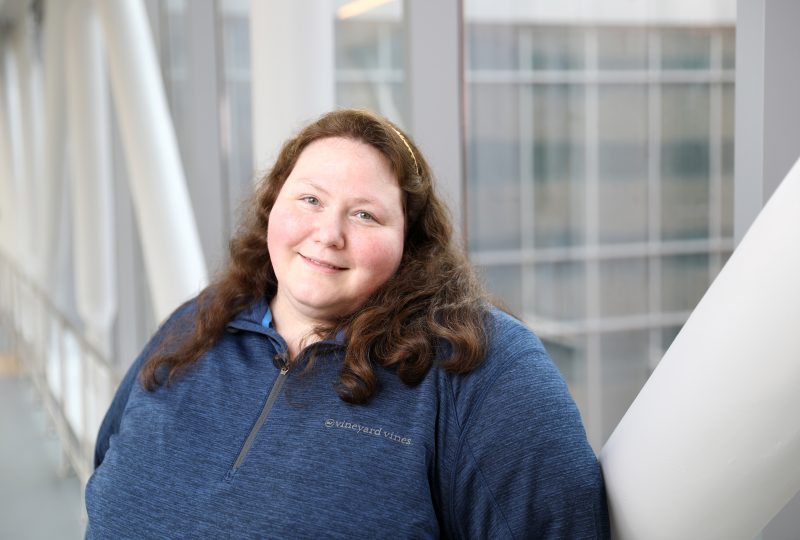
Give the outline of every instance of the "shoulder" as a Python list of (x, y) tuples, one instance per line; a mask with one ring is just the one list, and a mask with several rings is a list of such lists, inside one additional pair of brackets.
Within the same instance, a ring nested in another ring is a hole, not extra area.
[(547, 355), (541, 339), (527, 326), (519, 320), (495, 307), (491, 307), (486, 316), (487, 343), (488, 347), (486, 362), (492, 362), (497, 354), (502, 353), (511, 354), (515, 353)]
[[(539, 338), (521, 322), (495, 308), (487, 316), (488, 347), (486, 359), (481, 367), (468, 374), (450, 376), (451, 388), (459, 424), (458, 448), (449, 467), (452, 475), (448, 481), (451, 524), (465, 536), (518, 536), (594, 538), (604, 536), (606, 518), (602, 478), (593, 450), (588, 443), (578, 410), (563, 379), (551, 360)], [(464, 518), (477, 513), (475, 520)]]
[(493, 307), (487, 311), (485, 318), (486, 338), (486, 353), (482, 364), (475, 370), (465, 374), (454, 374), (449, 377), (456, 406), (465, 425), (470, 415), (481, 410), (490, 393), (499, 392), (502, 398), (512, 401), (523, 400), (518, 405), (531, 401), (565, 397), (571, 402), (566, 386), (560, 374), (553, 364), (540, 338), (522, 322), (497, 308)]
[[(487, 323), (488, 346), (485, 360), (476, 376), (474, 392), (480, 393), (480, 399), (471, 404), (470, 418), (463, 428), (470, 433), (473, 424), (519, 425), (543, 427), (548, 429), (524, 429), (524, 437), (528, 443), (552, 438), (567, 439), (583, 444), (586, 440), (580, 416), (565, 381), (550, 357), (539, 337), (522, 322), (499, 310), (494, 309), (489, 312)], [(475, 443), (484, 442), (478, 432), (469, 434)]]
[(197, 298), (193, 298), (180, 306), (162, 323), (137, 357), (128, 368), (118, 385), (111, 403), (101, 423), (96, 440), (95, 453), (95, 467), (99, 466), (108, 450), (110, 437), (118, 431), (131, 395), (138, 390), (140, 390), (139, 375), (146, 362), (157, 349), (167, 336), (174, 332), (179, 334), (189, 328), (197, 308)]

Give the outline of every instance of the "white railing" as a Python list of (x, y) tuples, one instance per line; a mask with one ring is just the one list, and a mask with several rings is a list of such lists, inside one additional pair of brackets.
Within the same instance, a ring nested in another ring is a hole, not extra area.
[(12, 351), (33, 383), (53, 424), (66, 458), (84, 487), (93, 470), (94, 445), (98, 429), (119, 380), (117, 372), (106, 358), (84, 338), (82, 332), (56, 308), (51, 299), (10, 261), (0, 254), (0, 325), (10, 334)]

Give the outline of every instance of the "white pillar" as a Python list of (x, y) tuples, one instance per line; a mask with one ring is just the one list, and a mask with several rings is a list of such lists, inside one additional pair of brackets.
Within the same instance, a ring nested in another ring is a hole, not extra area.
[(85, 325), (86, 336), (104, 355), (108, 355), (110, 348), (110, 333), (116, 311), (116, 277), (113, 209), (114, 203), (111, 173), (111, 139), (106, 71), (103, 54), (103, 43), (97, 18), (91, 0), (72, 0), (67, 15), (65, 48), (67, 84), (67, 110), (70, 147), (69, 161), (70, 167), (76, 302), (78, 312)]
[(13, 227), (13, 241), (12, 255), (20, 270), (28, 272), (31, 262), (29, 235), (31, 230), (30, 215), (20, 210), (25, 209), (27, 205), (26, 176), (25, 162), (23, 151), (22, 118), (20, 109), (19, 82), (19, 76), (17, 68), (17, 56), (11, 40), (5, 40), (3, 49), (0, 53), (3, 57), (4, 100), (3, 105), (5, 111), (7, 146), (9, 157), (8, 167), (10, 176), (8, 186), (13, 198), (9, 205)]
[(24, 164), (24, 174), (19, 176), (21, 190), (19, 193), (22, 199), (25, 219), (27, 223), (27, 232), (24, 238), (25, 243), (24, 248), (26, 262), (26, 271), (40, 287), (43, 283), (45, 265), (43, 247), (40, 243), (41, 238), (38, 232), (42, 214), (41, 207), (41, 163), (43, 155), (42, 125), (41, 65), (35, 49), (32, 18), (28, 15), (18, 19), (15, 29), (15, 46), (17, 57), (19, 100), (21, 123), (21, 153)]
[(707, 292), (612, 435), (601, 454), (614, 530), (618, 539), (663, 539), (686, 538), (751, 540), (800, 489), (800, 360), (800, 278), (800, 159), (775, 192)]
[(9, 119), (7, 112), (7, 80), (5, 74), (5, 55), (0, 52), (0, 249), (2, 256), (16, 263), (16, 236), (17, 232), (15, 211), (16, 207), (15, 200), (16, 200), (12, 162), (12, 146)]
[(180, 304), (194, 295), (207, 284), (207, 274), (194, 216), (186, 185), (175, 134), (167, 104), (152, 37), (141, 0), (96, 1), (106, 41), (113, 94), (130, 178), (130, 185), (143, 246), (144, 258), (157, 319), (162, 320)]
[(71, 45), (65, 38), (65, 9), (68, 3), (63, 0), (48, 0), (44, 6), (43, 41), (44, 144), (41, 186), (41, 221), (37, 229), (40, 235), (38, 243), (42, 248), (45, 255), (44, 284), (46, 290), (54, 291), (56, 287), (58, 265), (57, 260), (59, 246), (58, 242), (61, 219), (65, 174), (65, 95), (64, 48)]
[(409, 130), (430, 164), (437, 178), (440, 194), (448, 204), (455, 228), (462, 239), (466, 239), (464, 156), (464, 134), (463, 25), (462, 1), (457, 0), (405, 0), (406, 42), (406, 71), (410, 116)]
[(334, 108), (334, 66), (333, 9), (329, 0), (275, 0), (266, 2), (256, 1), (251, 3), (250, 25), (252, 81), (253, 141), (254, 164), (257, 170), (262, 171), (273, 163), (283, 142), (295, 134), (304, 124)]

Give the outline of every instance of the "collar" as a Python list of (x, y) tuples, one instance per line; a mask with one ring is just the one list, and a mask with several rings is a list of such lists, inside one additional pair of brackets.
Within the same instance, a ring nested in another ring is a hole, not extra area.
[[(231, 321), (226, 325), (229, 330), (249, 331), (266, 335), (282, 344), (281, 348), (285, 348), (285, 341), (275, 329), (273, 323), (273, 319), (269, 304), (265, 297), (260, 299), (241, 312)], [(338, 332), (334, 338), (316, 342), (322, 344), (337, 345), (343, 347), (346, 345), (345, 340), (345, 334), (343, 330)]]

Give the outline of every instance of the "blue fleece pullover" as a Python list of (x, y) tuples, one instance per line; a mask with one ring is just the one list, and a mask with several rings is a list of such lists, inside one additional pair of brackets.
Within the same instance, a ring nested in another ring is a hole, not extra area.
[[(482, 367), (461, 376), (434, 367), (419, 385), (408, 388), (393, 372), (377, 368), (381, 391), (366, 405), (347, 405), (334, 391), (344, 349), (341, 342), (322, 342), (313, 370), (305, 374), (301, 365), (285, 369), (286, 342), (270, 325), (266, 301), (239, 315), (214, 347), (172, 384), (147, 393), (136, 380), (142, 363), (176, 320), (175, 316), (163, 326), (128, 371), (101, 426), (96, 448), (95, 471), (86, 488), (87, 538), (543, 538), (608, 538), (608, 517), (600, 467), (586, 439), (576, 406), (538, 338), (519, 322), (494, 309), (488, 319), (489, 349)], [(195, 308), (190, 302), (178, 313)]]

